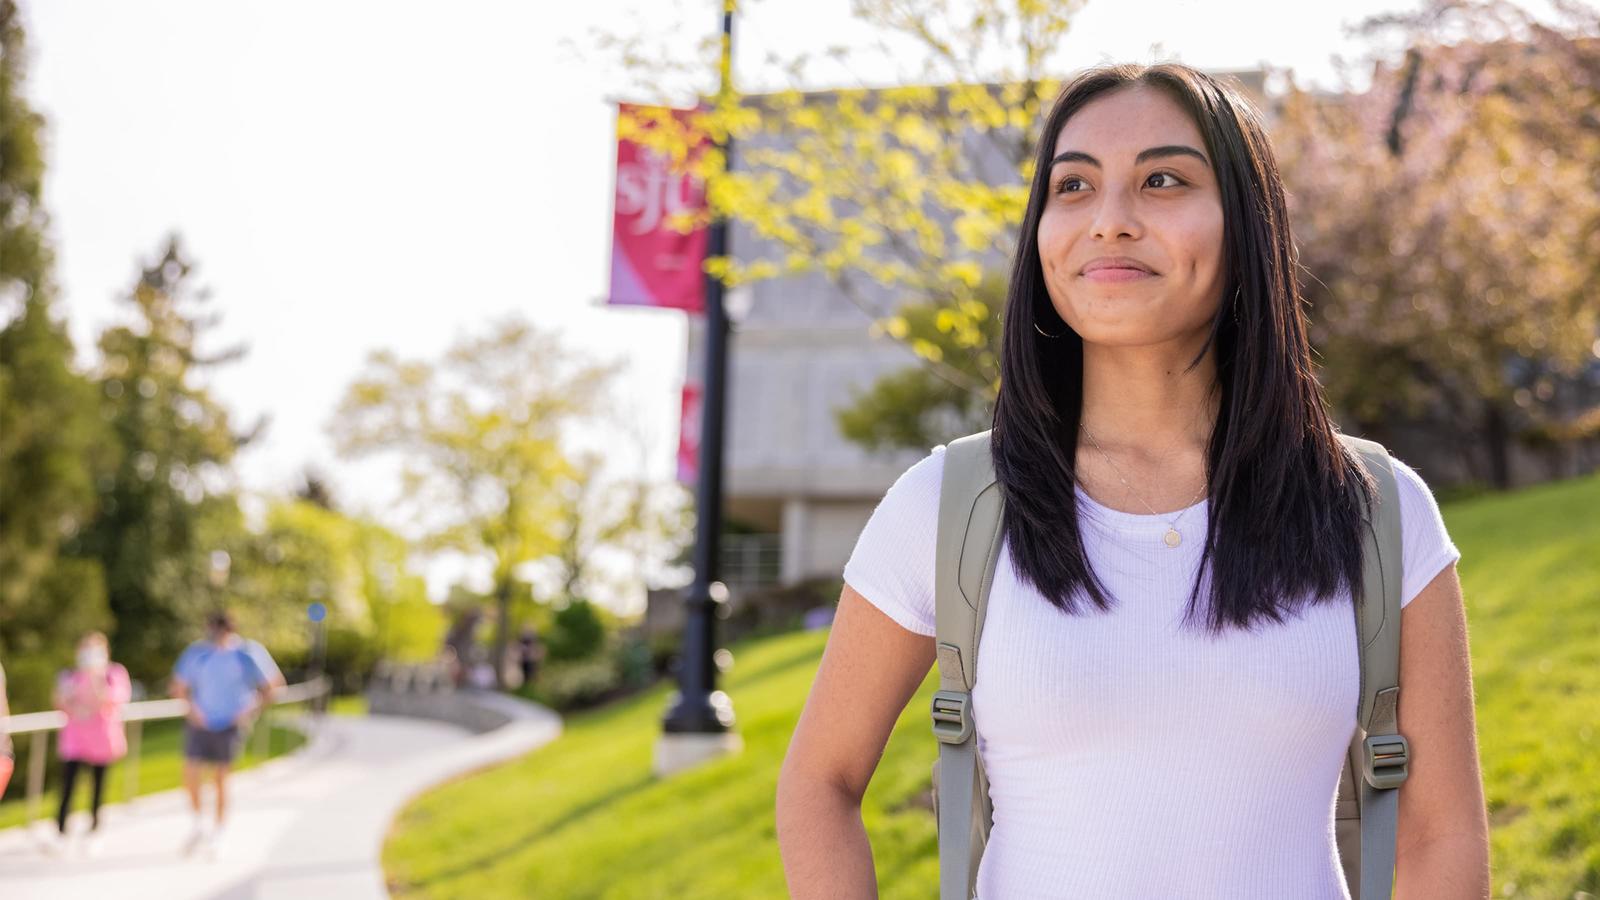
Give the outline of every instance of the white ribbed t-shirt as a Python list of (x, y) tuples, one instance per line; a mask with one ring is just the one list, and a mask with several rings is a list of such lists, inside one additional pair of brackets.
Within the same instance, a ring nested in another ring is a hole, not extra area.
[[(1019, 581), (1007, 549), (1003, 547), (988, 605), (973, 694), (978, 747), (989, 778), (994, 824), (978, 873), (978, 896), (987, 900), (1042, 898), (1190, 898), (1348, 900), (1335, 845), (1334, 804), (1342, 763), (1355, 727), (1358, 686), (1357, 642), (1348, 591), (1342, 603), (1313, 604), (1283, 623), (1208, 639), (1199, 629), (1178, 630), (1204, 542), (1208, 500), (1172, 516), (1139, 515), (1106, 508), (1078, 489), (1080, 527), (1090, 562), (1116, 603), (1112, 611), (1067, 616)], [(888, 491), (859, 537), (843, 580), (900, 625), (921, 636), (935, 634), (934, 569), (937, 513), (943, 464), (942, 447), (906, 471)], [(1460, 555), (1450, 539), (1430, 490), (1412, 469), (1396, 460), (1403, 531), (1403, 604)], [(1176, 549), (1161, 542), (1173, 518), (1185, 539)]]

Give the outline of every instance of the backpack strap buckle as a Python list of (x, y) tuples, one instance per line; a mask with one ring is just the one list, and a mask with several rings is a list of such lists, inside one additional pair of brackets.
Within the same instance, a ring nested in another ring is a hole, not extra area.
[(1405, 737), (1398, 734), (1368, 735), (1363, 743), (1362, 764), (1362, 775), (1372, 787), (1380, 789), (1398, 788), (1408, 777), (1409, 746)]
[(933, 732), (939, 741), (946, 744), (963, 744), (973, 735), (974, 727), (971, 715), (970, 693), (965, 691), (939, 690), (933, 694), (931, 708)]

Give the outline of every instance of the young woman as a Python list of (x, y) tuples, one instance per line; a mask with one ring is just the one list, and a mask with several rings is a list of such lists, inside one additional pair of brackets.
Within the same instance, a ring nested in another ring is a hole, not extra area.
[(78, 774), (86, 768), (91, 780), (90, 795), (91, 835), (98, 830), (100, 808), (107, 767), (127, 754), (126, 738), (121, 716), (122, 707), (130, 700), (131, 684), (125, 667), (109, 660), (108, 642), (104, 634), (92, 631), (81, 639), (77, 648), (76, 668), (63, 672), (58, 680), (55, 695), (55, 706), (67, 714), (68, 719), (60, 734), (59, 754), (63, 767), (60, 804), (57, 817), (58, 831), (64, 840), (67, 835), (67, 822)]
[[(1360, 503), (1371, 482), (1337, 439), (1313, 373), (1283, 188), (1260, 113), (1234, 89), (1184, 65), (1097, 67), (1067, 85), (1045, 123), (1004, 315), (1002, 375), (991, 448), (1007, 514), (972, 696), (980, 756), (989, 776), (994, 825), (976, 878), (979, 898), (1345, 898), (1334, 832), (1334, 796), (1355, 723), (1358, 657), (1350, 602), (1361, 575)], [(837, 620), (779, 777), (777, 827), (790, 890), (797, 899), (875, 897), (876, 877), (859, 805), (892, 726), (934, 662), (934, 543), (943, 454), (939, 449), (901, 475), (875, 511), (847, 565)], [(1426, 484), (1397, 460), (1404, 533), (1400, 728), (1414, 761), (1399, 795), (1397, 898), (1488, 897), (1487, 825), (1477, 756), (1468, 651), (1454, 549)]]

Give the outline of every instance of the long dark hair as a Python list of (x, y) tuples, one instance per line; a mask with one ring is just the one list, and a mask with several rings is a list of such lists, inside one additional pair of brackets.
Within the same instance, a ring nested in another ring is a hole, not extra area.
[[(1307, 603), (1338, 599), (1341, 586), (1360, 599), (1363, 508), (1375, 491), (1362, 465), (1339, 441), (1314, 374), (1283, 185), (1260, 112), (1234, 88), (1184, 64), (1119, 65), (1090, 68), (1063, 88), (1040, 135), (1028, 205), (1014, 258), (1003, 324), (1001, 379), (992, 432), (994, 467), (1005, 502), (1004, 532), (1018, 576), (1070, 615), (1081, 612), (1080, 591), (1103, 612), (1113, 601), (1088, 562), (1077, 520), (1075, 459), (1082, 406), (1082, 340), (1055, 312), (1044, 285), (1037, 238), (1056, 140), (1067, 120), (1089, 100), (1115, 89), (1140, 84), (1163, 90), (1188, 112), (1203, 136), (1220, 188), (1224, 217), (1225, 288), (1206, 343), (1189, 367), (1192, 371), (1209, 349), (1216, 353), (1220, 407), (1206, 453), (1211, 516), (1185, 623), (1201, 620), (1212, 635), (1233, 627), (1251, 630), (1264, 619), (1275, 623)], [(1199, 607), (1202, 584), (1210, 574), (1209, 606)]]

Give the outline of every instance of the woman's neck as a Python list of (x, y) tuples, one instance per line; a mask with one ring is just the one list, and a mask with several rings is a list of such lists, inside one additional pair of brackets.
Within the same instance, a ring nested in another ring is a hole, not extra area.
[(1136, 347), (1110, 347), (1085, 343), (1083, 359), (1083, 400), (1081, 422), (1102, 448), (1147, 456), (1163, 456), (1172, 452), (1205, 453), (1221, 399), (1214, 389), (1216, 374), (1214, 350), (1208, 350), (1200, 364), (1185, 372), (1200, 344), (1187, 341), (1168, 344)]

